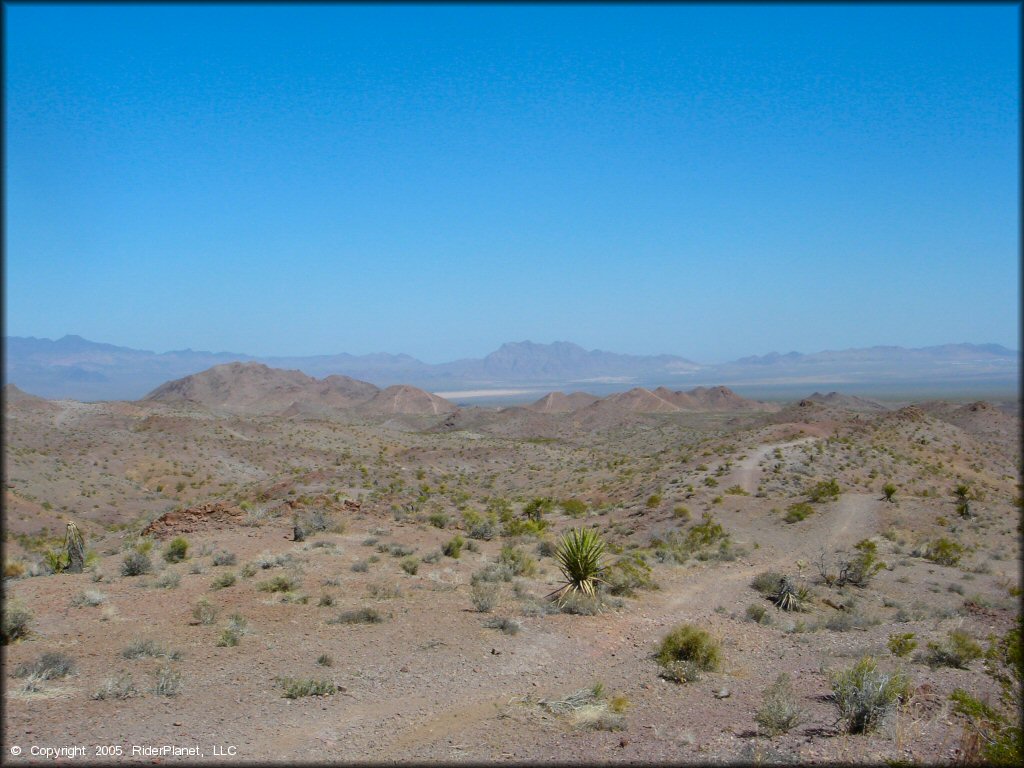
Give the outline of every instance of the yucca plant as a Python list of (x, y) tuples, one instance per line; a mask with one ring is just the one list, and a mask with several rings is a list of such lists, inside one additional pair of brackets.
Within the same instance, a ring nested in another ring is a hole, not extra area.
[(798, 611), (803, 610), (804, 604), (809, 596), (809, 592), (807, 588), (801, 585), (794, 585), (787, 577), (783, 577), (780, 582), (777, 590), (771, 597), (772, 601), (780, 610), (787, 611)]
[(605, 567), (600, 562), (606, 545), (595, 529), (579, 528), (568, 531), (561, 539), (556, 550), (555, 558), (566, 580), (564, 585), (550, 594), (560, 601), (571, 593), (580, 593), (592, 598), (596, 596), (596, 584), (604, 581), (598, 577)]

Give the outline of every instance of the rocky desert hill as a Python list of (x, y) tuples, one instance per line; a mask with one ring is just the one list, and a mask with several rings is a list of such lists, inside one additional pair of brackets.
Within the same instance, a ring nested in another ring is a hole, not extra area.
[(144, 397), (142, 403), (174, 404), (183, 402), (230, 412), (260, 414), (280, 414), (290, 409), (309, 407), (320, 409), (346, 409), (371, 400), (379, 391), (375, 385), (338, 375), (329, 376), (321, 380), (308, 376), (300, 371), (275, 369), (260, 363), (249, 362), (218, 365), (200, 373), (165, 383)]
[(567, 413), (572, 412), (598, 401), (600, 397), (584, 392), (573, 392), (568, 394), (561, 392), (550, 392), (527, 406), (531, 410), (542, 413)]
[(456, 406), (443, 398), (415, 387), (404, 385), (395, 385), (379, 391), (366, 401), (359, 405), (359, 412), (370, 415), (435, 415), (449, 413), (457, 410)]

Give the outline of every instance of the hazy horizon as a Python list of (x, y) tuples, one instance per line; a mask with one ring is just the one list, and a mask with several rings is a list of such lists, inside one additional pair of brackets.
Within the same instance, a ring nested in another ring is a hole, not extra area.
[[(304, 355), (287, 352), (266, 352), (241, 349), (216, 349), (210, 346), (190, 347), (181, 346), (164, 349), (132, 347), (102, 339), (87, 338), (77, 333), (66, 333), (54, 338), (6, 333), (5, 338), (32, 338), (42, 341), (56, 342), (66, 337), (79, 338), (89, 343), (106, 344), (149, 352), (158, 355), (185, 352), (220, 354), (231, 354), (259, 358), (311, 357), (345, 354), (357, 355), (364, 354), (407, 355), (422, 362), (434, 365), (465, 359), (477, 359), (482, 358), (508, 344), (532, 344), (543, 346), (565, 343), (576, 345), (589, 352), (597, 351), (623, 355), (650, 356), (664, 355), (681, 357), (699, 363), (714, 365), (731, 362), (747, 357), (760, 357), (772, 354), (786, 355), (791, 353), (810, 355), (844, 350), (837, 348), (806, 350), (775, 348), (727, 359), (713, 360), (700, 359), (677, 350), (662, 350), (651, 353), (643, 353), (628, 349), (613, 349), (605, 347), (588, 348), (570, 339), (560, 338), (549, 341), (539, 341), (535, 339), (508, 339), (495, 343), (481, 354), (458, 357), (451, 355), (437, 359), (426, 359), (402, 350), (379, 349), (364, 353), (355, 353), (345, 349), (320, 350)], [(1013, 352), (1020, 352), (1016, 347), (989, 341), (954, 340), (926, 346), (950, 346), (963, 345), (978, 346), (999, 345)], [(875, 343), (857, 347), (851, 347), (847, 349), (896, 348), (919, 349), (898, 344)]]
[(680, 356), (710, 364), (755, 355), (892, 345), (915, 348), (971, 340), (1019, 349), (1019, 6), (700, 6), (5, 5), (5, 324), (9, 335), (58, 338), (67, 333), (140, 350), (204, 349), (267, 356), (391, 352), (433, 363), (485, 355), (504, 342), (569, 340), (587, 349)]

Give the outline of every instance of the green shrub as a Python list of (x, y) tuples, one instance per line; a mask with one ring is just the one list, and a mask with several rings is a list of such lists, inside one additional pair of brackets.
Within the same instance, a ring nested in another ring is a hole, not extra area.
[(691, 528), (687, 534), (687, 542), (690, 548), (694, 550), (711, 545), (723, 539), (727, 538), (727, 534), (722, 526), (714, 520), (713, 516), (709, 513), (705, 512), (702, 516), (702, 521)]
[(691, 511), (684, 505), (678, 505), (673, 508), (673, 517), (682, 522), (688, 521), (691, 517)]
[(854, 546), (856, 553), (843, 556), (839, 562), (837, 570), (826, 563), (824, 553), (818, 564), (819, 572), (824, 582), (830, 586), (842, 587), (848, 584), (859, 587), (865, 587), (876, 574), (887, 565), (877, 557), (877, 545), (869, 539), (863, 539)]
[(175, 563), (183, 561), (187, 557), (188, 543), (186, 539), (182, 537), (175, 537), (168, 545), (164, 551), (163, 556), (168, 563)]
[(444, 529), (448, 525), (449, 519), (448, 515), (441, 511), (431, 513), (428, 517), (428, 522), (433, 526), (440, 529)]
[(766, 607), (762, 604), (758, 603), (754, 603), (747, 606), (745, 613), (747, 619), (753, 622), (761, 624), (771, 624), (771, 618)]
[(832, 697), (839, 716), (849, 733), (863, 733), (876, 728), (887, 714), (909, 695), (909, 682), (905, 675), (898, 673), (882, 673), (877, 670), (877, 663), (874, 658), (867, 656), (859, 660), (852, 668), (831, 674)]
[(203, 596), (194, 607), (192, 613), (193, 617), (199, 624), (206, 625), (212, 625), (216, 620), (218, 609)]
[(130, 673), (125, 673), (118, 676), (107, 678), (98, 690), (92, 694), (91, 698), (95, 700), (117, 699), (122, 700), (138, 695), (138, 690), (132, 681), (132, 677)]
[(157, 673), (153, 688), (153, 694), (165, 696), (175, 696), (181, 691), (182, 683), (182, 674), (179, 672), (169, 667), (162, 667)]
[(412, 555), (401, 560), (400, 565), (403, 571), (410, 575), (416, 575), (420, 564), (420, 560)]
[(838, 499), (841, 491), (837, 481), (835, 478), (828, 481), (821, 481), (814, 485), (808, 492), (808, 499), (812, 502), (817, 503), (821, 503)]
[(293, 591), (297, 588), (298, 584), (294, 578), (283, 575), (277, 575), (272, 578), (259, 584), (257, 588), (261, 591), (274, 593), (279, 592), (288, 592)]
[(568, 592), (561, 597), (555, 605), (559, 612), (572, 615), (582, 615), (591, 616), (599, 614), (604, 606), (604, 602), (599, 594), (590, 595), (580, 592)]
[(147, 657), (164, 657), (176, 660), (181, 658), (181, 653), (178, 651), (168, 651), (151, 639), (145, 639), (137, 638), (130, 643), (122, 652), (122, 656), (127, 659), (135, 659)]
[(914, 633), (897, 633), (889, 635), (887, 646), (891, 653), (898, 657), (907, 657), (917, 646)]
[(524, 551), (518, 547), (514, 547), (509, 545), (504, 545), (500, 551), (499, 560), (500, 563), (508, 566), (512, 573), (516, 576), (530, 577), (535, 575), (537, 567), (536, 561), (532, 558)]
[(656, 509), (661, 505), (662, 501), (662, 496), (659, 494), (653, 494), (648, 497), (645, 503), (645, 507), (648, 509)]
[(226, 572), (217, 576), (211, 584), (211, 589), (220, 589), (232, 586), (236, 583), (236, 577), (234, 573)]
[(475, 609), (479, 612), (490, 612), (496, 603), (499, 595), (499, 588), (496, 584), (484, 581), (480, 581), (471, 585), (471, 599)]
[(237, 561), (237, 557), (234, 552), (222, 551), (214, 554), (212, 558), (212, 566), (230, 566), (235, 565)]
[(37, 661), (31, 664), (21, 664), (13, 671), (13, 676), (17, 678), (33, 676), (37, 679), (46, 680), (61, 678), (74, 672), (75, 662), (71, 657), (61, 652), (45, 652)]
[(443, 545), (442, 550), (444, 555), (455, 559), (459, 558), (465, 542), (462, 536), (457, 534), (451, 539)]
[(796, 696), (789, 677), (786, 673), (780, 673), (774, 683), (765, 690), (761, 706), (756, 713), (755, 719), (761, 732), (770, 737), (786, 733), (799, 724), (803, 718), (803, 714), (798, 706)]
[(327, 624), (374, 624), (383, 622), (383, 616), (375, 609), (367, 607), (346, 611), (333, 618), (328, 620)]
[(657, 652), (656, 659), (666, 673), (679, 682), (694, 680), (700, 671), (714, 671), (719, 668), (721, 661), (721, 643), (704, 630), (690, 624), (684, 624), (675, 628), (663, 638)]
[(312, 696), (332, 695), (338, 691), (337, 687), (333, 682), (322, 680), (287, 678), (281, 678), (278, 683), (283, 690), (283, 697), (293, 699)]
[(120, 571), (122, 576), (127, 577), (132, 577), (142, 575), (151, 572), (152, 568), (152, 563), (147, 554), (136, 550), (127, 553), (123, 560)]
[(500, 629), (504, 634), (515, 635), (521, 630), (521, 623), (511, 618), (501, 617), (497, 617), (485, 620), (483, 626), (490, 628)]
[(940, 565), (953, 567), (957, 565), (961, 558), (963, 551), (963, 547), (958, 543), (943, 537), (930, 543), (927, 548), (925, 554), (925, 558)]
[(895, 503), (895, 495), (897, 491), (897, 487), (891, 482), (887, 482), (882, 489), (884, 499), (888, 502)]
[(17, 640), (27, 637), (30, 633), (29, 625), (34, 617), (31, 611), (21, 603), (12, 600), (4, 603), (3, 608), (2, 631), (4, 644), (9, 644)]
[(634, 552), (623, 556), (605, 570), (603, 577), (606, 588), (610, 594), (630, 596), (634, 595), (637, 589), (653, 589), (657, 586), (651, 577), (652, 569), (640, 553)]
[(780, 585), (784, 577), (783, 574), (773, 571), (766, 571), (759, 574), (752, 580), (751, 585), (754, 589), (763, 595), (768, 596), (777, 592)]
[(793, 523), (801, 521), (805, 519), (814, 512), (813, 506), (805, 502), (799, 502), (790, 505), (787, 509), (787, 512), (783, 519), (788, 523)]
[(1020, 718), (1022, 707), (1022, 681), (1024, 677), (1024, 650), (1021, 639), (1024, 621), (1019, 614), (1015, 626), (1000, 639), (992, 638), (985, 655), (985, 672), (1000, 687), (999, 704), (994, 706), (973, 696), (961, 689), (956, 689), (951, 697), (954, 703), (954, 711), (966, 717), (977, 736), (977, 755), (967, 754), (963, 756), (970, 762), (984, 761), (999, 765), (1020, 765), (1024, 756), (1024, 738)]
[(541, 522), (544, 515), (550, 513), (554, 507), (554, 500), (549, 498), (535, 498), (526, 504), (523, 508), (523, 514), (531, 521), (535, 523)]
[(571, 498), (560, 501), (559, 505), (565, 513), (572, 517), (577, 518), (584, 516), (587, 511), (587, 507), (586, 503), (576, 498)]
[(933, 668), (945, 666), (962, 669), (966, 669), (971, 661), (981, 658), (983, 654), (983, 649), (968, 633), (962, 630), (954, 630), (949, 632), (945, 640), (941, 642), (928, 642), (924, 660)]

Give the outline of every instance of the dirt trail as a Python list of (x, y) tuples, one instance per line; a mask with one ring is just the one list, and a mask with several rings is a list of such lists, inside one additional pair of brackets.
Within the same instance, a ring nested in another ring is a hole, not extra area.
[(748, 493), (756, 492), (762, 473), (759, 463), (774, 450), (787, 448), (813, 441), (819, 438), (808, 437), (784, 443), (770, 443), (748, 452), (746, 457), (734, 465), (734, 469), (729, 473), (726, 485), (737, 484)]
[[(457, 744), (456, 735), (497, 714), (495, 705), (531, 692), (541, 697), (562, 695), (591, 684), (595, 670), (623, 666), (648, 652), (651, 638), (685, 617), (707, 612), (708, 606), (730, 601), (746, 590), (754, 575), (769, 569), (791, 569), (799, 558), (811, 563), (822, 549), (844, 548), (874, 531), (876, 498), (868, 495), (846, 493), (834, 504), (823, 506), (805, 529), (799, 549), (730, 563), (708, 563), (670, 573), (659, 591), (645, 594), (629, 613), (605, 615), (589, 635), (584, 649), (574, 637), (544, 632), (536, 637), (530, 648), (518, 648), (525, 660), (534, 655), (536, 664), (527, 664), (522, 675), (491, 680), (484, 695), (467, 701), (465, 695), (452, 694), (453, 705), (382, 736), (385, 743), (372, 754), (374, 759), (404, 759), (417, 753), (416, 749), (445, 739)], [(790, 443), (765, 445), (752, 451), (732, 472), (748, 491), (756, 490), (761, 471), (757, 464), (774, 448), (792, 446), (817, 438), (804, 438)], [(556, 682), (542, 673), (545, 668), (565, 670), (573, 674)]]

